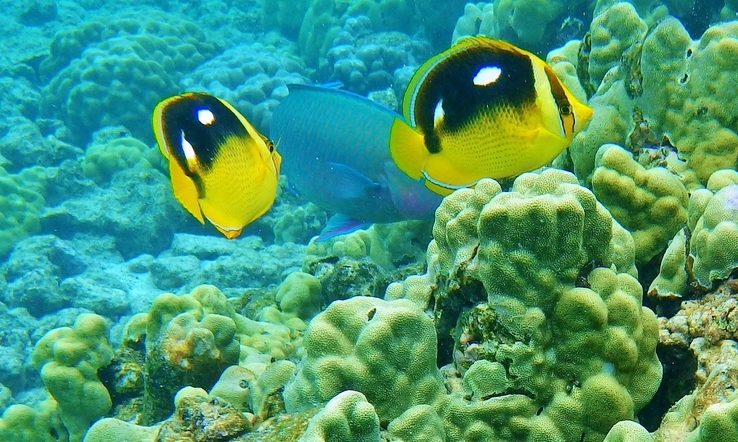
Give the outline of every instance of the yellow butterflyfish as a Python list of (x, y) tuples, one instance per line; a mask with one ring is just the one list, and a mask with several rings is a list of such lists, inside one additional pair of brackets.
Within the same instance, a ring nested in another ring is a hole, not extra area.
[(234, 238), (239, 235), (244, 227), (268, 211), (275, 199), (278, 182), (281, 158), (270, 141), (262, 135), (231, 105), (223, 100), (205, 93), (185, 93), (164, 99), (155, 107), (153, 115), (153, 128), (161, 153), (168, 159), (171, 182), (174, 194), (183, 207), (202, 223), (207, 219), (227, 238)]
[(398, 167), (414, 179), (424, 179), (427, 187), (439, 194), (447, 194), (458, 188), (472, 187), (482, 178), (488, 177), (497, 179), (515, 176), (547, 164), (568, 146), (574, 135), (581, 130), (592, 115), (592, 110), (573, 95), (545, 62), (533, 54), (500, 40), (479, 36), (466, 38), (422, 64), (412, 78), (403, 97), (403, 113), (410, 126), (398, 119), (391, 129), (390, 152)]

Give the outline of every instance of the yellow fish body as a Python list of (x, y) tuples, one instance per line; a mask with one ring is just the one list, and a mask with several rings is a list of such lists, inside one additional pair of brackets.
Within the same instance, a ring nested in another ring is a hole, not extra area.
[(205, 93), (187, 93), (166, 98), (155, 106), (153, 117), (153, 127), (156, 139), (162, 154), (168, 159), (171, 183), (175, 197), (190, 213), (202, 223), (207, 219), (227, 238), (236, 238), (245, 226), (265, 213), (273, 204), (276, 194), (281, 158), (270, 141), (256, 130), (238, 111), (225, 101)]
[(424, 178), (427, 187), (439, 194), (447, 194), (458, 188), (474, 186), (480, 178), (489, 177), (496, 179), (515, 176), (548, 163), (568, 146), (574, 134), (581, 130), (593, 113), (589, 107), (575, 98), (543, 60), (506, 42), (485, 37), (469, 37), (428, 60), (414, 73), (403, 98), (403, 113), (411, 128), (397, 120), (392, 129), (390, 140), (390, 153), (400, 169), (416, 180)]

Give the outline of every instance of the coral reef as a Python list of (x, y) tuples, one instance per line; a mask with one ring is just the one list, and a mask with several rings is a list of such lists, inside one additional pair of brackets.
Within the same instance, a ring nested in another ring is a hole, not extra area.
[(443, 392), (441, 377), (435, 363), (436, 337), (432, 322), (420, 309), (409, 301), (399, 300), (390, 302), (368, 297), (354, 297), (344, 301), (336, 301), (311, 321), (304, 338), (305, 358), (295, 378), (285, 386), (284, 396), (287, 412), (297, 411), (330, 399), (343, 391), (354, 390), (366, 396), (382, 422), (392, 420), (414, 405), (431, 403), (439, 399)]
[(306, 70), (302, 61), (290, 53), (288, 45), (282, 41), (277, 41), (272, 45), (265, 45), (259, 42), (232, 47), (199, 66), (180, 80), (183, 90), (207, 92), (224, 99), (234, 106), (262, 133), (269, 133), (269, 124), (271, 120), (271, 111), (288, 92), (286, 84), (307, 83)]
[(688, 192), (677, 176), (662, 167), (654, 167), (647, 170), (633, 159), (631, 154), (617, 145), (603, 145), (598, 151), (595, 161), (596, 168), (592, 177), (592, 189), (599, 202), (606, 206), (616, 220), (632, 234), (636, 249), (636, 262), (645, 263), (664, 250), (670, 239), (687, 223)]
[[(475, 421), (488, 413), (503, 413), (509, 421), (480, 429), (488, 439), (516, 433), (510, 440), (532, 440), (545, 433), (550, 440), (565, 440), (582, 435), (601, 439), (618, 420), (630, 419), (650, 401), (661, 379), (661, 366), (655, 353), (658, 326), (655, 315), (641, 304), (642, 288), (635, 278), (633, 241), (588, 190), (578, 185), (573, 174), (547, 169), (539, 175), (530, 173), (518, 176), (509, 192), (502, 192), (496, 181), (482, 180), (474, 190), (461, 190), (446, 198), (435, 215), (434, 239), (428, 247), (429, 269), (436, 265), (434, 313), (438, 326), (450, 326), (460, 308), (454, 300), (468, 292), (484, 290), (488, 319), (467, 317), (467, 326), (461, 320), (454, 333), (456, 344), (454, 356), (457, 365), (474, 373), (469, 367), (478, 357), (504, 364), (506, 381), (498, 384), (494, 400), (470, 400), (465, 397), (452, 401), (445, 427), (452, 440), (465, 440)], [(605, 417), (598, 411), (604, 407), (612, 411)], [(476, 331), (468, 327), (476, 322)]]
[(81, 442), (91, 423), (108, 413), (112, 405), (111, 399), (107, 390), (97, 377), (97, 370), (107, 365), (113, 357), (113, 350), (107, 338), (108, 325), (103, 317), (93, 314), (83, 314), (78, 317), (73, 327), (60, 328), (50, 331), (38, 342), (32, 356), (34, 365), (39, 368), (45, 387), (58, 404), (59, 416), (62, 422), (69, 432), (69, 442)]
[[(639, 11), (628, 2), (601, 8), (591, 30), (591, 42), (586, 64), (580, 64), (579, 69), (597, 92), (589, 103), (594, 109), (594, 116), (588, 127), (574, 138), (570, 147), (570, 153), (577, 176), (588, 183), (591, 179), (597, 149), (608, 142), (624, 145), (640, 155), (641, 161), (649, 163), (661, 161), (673, 172), (680, 176), (689, 190), (705, 185), (710, 175), (717, 170), (730, 167), (735, 163), (735, 126), (728, 116), (734, 106), (735, 97), (721, 92), (727, 90), (725, 83), (736, 66), (723, 62), (734, 58), (732, 41), (736, 38), (735, 22), (718, 24), (708, 28), (699, 40), (692, 40), (683, 25), (674, 18), (663, 19), (646, 34), (649, 21), (639, 16)], [(608, 29), (620, 33), (626, 24), (639, 30), (617, 40), (617, 47), (609, 48), (614, 42), (600, 48), (598, 33)], [(650, 136), (637, 136), (646, 131)]]
[(53, 116), (65, 122), (75, 140), (85, 142), (91, 132), (108, 125), (123, 125), (140, 139), (152, 140), (149, 115), (154, 105), (163, 97), (178, 92), (178, 82), (183, 75), (214, 55), (216, 47), (198, 27), (190, 22), (149, 11), (147, 19), (142, 21), (134, 14), (105, 23), (95, 20), (86, 21), (74, 28), (58, 34), (51, 45), (51, 54), (40, 67), (43, 76), (47, 76), (50, 80), (44, 91), (41, 111), (44, 115)]

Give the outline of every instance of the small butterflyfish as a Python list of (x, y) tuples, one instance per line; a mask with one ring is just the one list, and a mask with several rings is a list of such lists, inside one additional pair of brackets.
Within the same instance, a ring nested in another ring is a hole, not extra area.
[(516, 176), (547, 164), (568, 146), (575, 134), (581, 130), (592, 115), (592, 109), (574, 96), (546, 63), (535, 55), (501, 40), (479, 36), (466, 38), (430, 59), (420, 66), (411, 79), (403, 97), (403, 114), (408, 124), (399, 119), (393, 124), (389, 151), (397, 166), (415, 180), (423, 180), (428, 189), (443, 195), (464, 187), (472, 187), (483, 177), (499, 179)]
[(266, 213), (275, 200), (279, 175), (281, 159), (272, 142), (256, 130), (235, 108), (225, 101), (205, 93), (185, 93), (167, 98), (158, 103), (153, 112), (153, 130), (161, 152), (168, 160), (171, 183), (174, 195), (186, 210), (202, 223), (206, 219), (227, 238), (236, 238), (244, 227)]

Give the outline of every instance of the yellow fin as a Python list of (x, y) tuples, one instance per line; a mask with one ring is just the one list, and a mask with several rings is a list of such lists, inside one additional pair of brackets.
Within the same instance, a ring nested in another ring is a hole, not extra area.
[(170, 176), (173, 192), (176, 198), (188, 212), (192, 214), (200, 223), (204, 224), (204, 219), (200, 208), (198, 191), (194, 181), (184, 173), (175, 158), (169, 158), (169, 164)]
[(466, 170), (449, 161), (449, 157), (442, 152), (430, 156), (423, 167), (423, 173), (427, 181), (432, 181), (437, 185), (449, 189), (454, 190), (475, 185), (483, 177), (471, 170)]
[(400, 118), (395, 118), (391, 128), (390, 139), (389, 143), (390, 153), (392, 158), (401, 170), (412, 178), (417, 180), (421, 178), (423, 166), (430, 154), (425, 146), (423, 135), (412, 128)]
[(220, 232), (228, 239), (233, 239), (237, 237), (241, 234), (242, 230), (243, 229), (231, 230), (226, 230), (217, 225), (213, 224), (216, 229)]
[(452, 193), (455, 189), (444, 187), (433, 182), (429, 180), (425, 180), (424, 185), (430, 190), (439, 195), (446, 196)]

